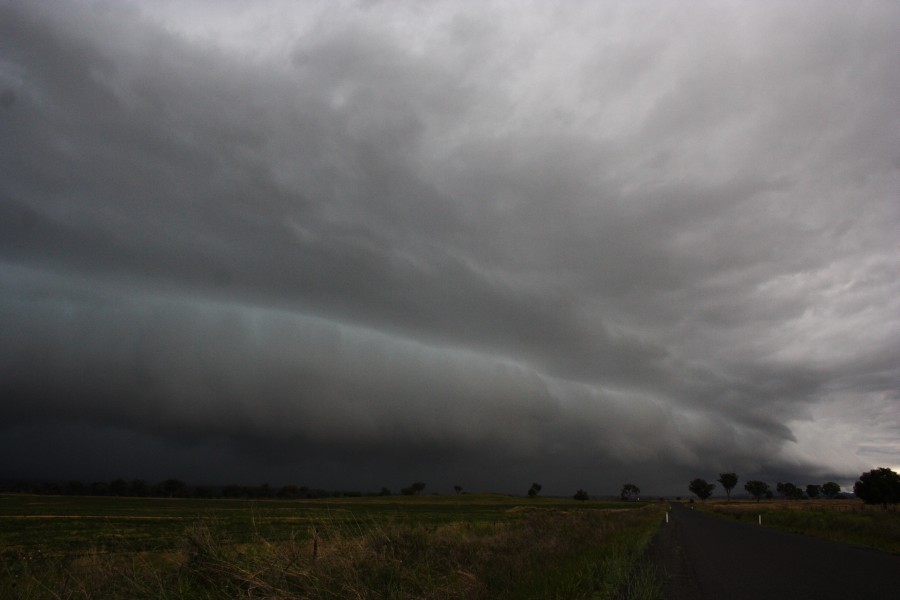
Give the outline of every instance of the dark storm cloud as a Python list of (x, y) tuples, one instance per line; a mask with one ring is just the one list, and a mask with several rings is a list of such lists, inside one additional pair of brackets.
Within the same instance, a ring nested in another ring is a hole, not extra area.
[(100, 448), (133, 444), (113, 474), (183, 465), (185, 478), (227, 477), (292, 481), (298, 472), (340, 486), (429, 477), (513, 488), (538, 477), (566, 492), (591, 480), (642, 479), (663, 490), (683, 491), (683, 478), (730, 469), (746, 474), (851, 477), (876, 463), (898, 466), (898, 213), (897, 78), (891, 55), (899, 10), (886, 1), (852, 9), (827, 3), (810, 15), (799, 5), (712, 8), (670, 3), (533, 5), (511, 12), (498, 5), (317, 4), (129, 4), (7, 2), (0, 9), (0, 360), (5, 447), (11, 451), (50, 431), (59, 445), (5, 471), (48, 473), (56, 452), (90, 463)]

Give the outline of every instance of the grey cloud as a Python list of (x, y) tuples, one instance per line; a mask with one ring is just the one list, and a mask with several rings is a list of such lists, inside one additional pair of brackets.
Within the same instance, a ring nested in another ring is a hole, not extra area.
[[(172, 461), (198, 468), (218, 450), (248, 478), (255, 472), (285, 478), (303, 460), (311, 473), (349, 481), (377, 463), (398, 477), (431, 469), (448, 478), (493, 469), (509, 484), (532, 471), (551, 472), (564, 493), (593, 471), (615, 479), (637, 473), (665, 488), (702, 469), (729, 468), (765, 475), (797, 471), (851, 475), (876, 457), (896, 463), (890, 420), (868, 419), (896, 408), (898, 373), (897, 155), (896, 74), (888, 53), (900, 15), (891, 3), (871, 3), (856, 11), (831, 3), (809, 16), (793, 2), (780, 7), (618, 6), (602, 3), (534, 5), (512, 14), (499, 5), (437, 4), (427, 15), (404, 3), (245, 7), (240, 21), (206, 3), (98, 6), (11, 3), (0, 9), (0, 137), (0, 219), (0, 303), (3, 307), (2, 378), (4, 423), (18, 443), (46, 427), (67, 438), (82, 426), (118, 445), (132, 434), (144, 449), (179, 439)], [(835, 406), (866, 406), (865, 414), (830, 418)], [(826, 454), (816, 435), (838, 440), (844, 456)]]
[(68, 285), (58, 281), (52, 285), (56, 297), (48, 297), (36, 289), (4, 307), (4, 329), (17, 343), (9, 346), (3, 358), (5, 394), (12, 402), (8, 416), (76, 418), (85, 411), (111, 424), (192, 431), (264, 439), (270, 437), (354, 444), (396, 440), (483, 443), (493, 440), (526, 448), (535, 435), (536, 425), (555, 418), (558, 407), (535, 372), (520, 366), (462, 351), (436, 349), (373, 332), (289, 313), (244, 306), (222, 306), (178, 298), (146, 297), (138, 301), (122, 300), (121, 290), (112, 285), (105, 294), (82, 284), (69, 283), (71, 294), (58, 296)]

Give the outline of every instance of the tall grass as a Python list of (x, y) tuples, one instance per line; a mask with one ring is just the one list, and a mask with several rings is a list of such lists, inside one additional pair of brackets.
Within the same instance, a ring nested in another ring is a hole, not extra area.
[(873, 548), (900, 555), (900, 510), (883, 510), (880, 506), (866, 506), (857, 501), (809, 501), (780, 501), (757, 503), (713, 503), (703, 508), (709, 512), (748, 522), (758, 523), (761, 514), (764, 526)]
[(81, 599), (122, 598), (201, 598), (211, 600), (239, 598), (280, 599), (519, 599), (652, 599), (661, 597), (662, 579), (644, 555), (661, 519), (658, 507), (617, 511), (581, 508), (573, 510), (530, 508), (497, 522), (469, 522), (464, 519), (440, 524), (407, 522), (323, 520), (276, 542), (257, 532), (250, 540), (235, 541), (232, 530), (213, 520), (196, 522), (184, 531), (179, 549), (165, 552), (87, 553), (77, 556), (6, 560), (0, 574), (0, 596), (18, 599), (52, 598)]

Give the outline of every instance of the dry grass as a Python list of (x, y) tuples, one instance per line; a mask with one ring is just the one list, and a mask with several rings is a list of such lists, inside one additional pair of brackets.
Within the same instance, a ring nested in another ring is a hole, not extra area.
[(473, 522), (463, 519), (442, 524), (324, 521), (285, 540), (271, 541), (259, 533), (250, 541), (234, 542), (231, 531), (213, 521), (200, 521), (186, 529), (178, 551), (125, 553), (87, 553), (74, 557), (9, 562), (0, 578), (7, 586), (2, 597), (87, 599), (128, 598), (386, 599), (623, 598), (658, 598), (661, 580), (643, 561), (643, 555), (661, 519), (658, 506), (618, 512), (595, 509), (558, 510), (552, 509), (514, 511), (511, 519), (494, 522)]
[(761, 515), (763, 526), (874, 548), (900, 555), (900, 511), (896, 505), (885, 509), (880, 506), (865, 505), (858, 500), (772, 500), (763, 502), (719, 501), (700, 505), (704, 511), (739, 520), (758, 523)]

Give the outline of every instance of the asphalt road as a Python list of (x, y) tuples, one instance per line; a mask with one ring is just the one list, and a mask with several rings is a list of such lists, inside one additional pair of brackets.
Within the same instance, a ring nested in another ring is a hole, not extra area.
[(760, 600), (777, 597), (795, 600), (811, 599), (900, 600), (900, 556), (826, 540), (784, 532), (704, 514), (681, 504), (672, 504), (668, 525), (663, 525), (653, 551), (667, 578), (664, 600)]

